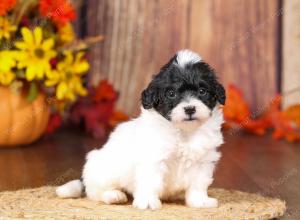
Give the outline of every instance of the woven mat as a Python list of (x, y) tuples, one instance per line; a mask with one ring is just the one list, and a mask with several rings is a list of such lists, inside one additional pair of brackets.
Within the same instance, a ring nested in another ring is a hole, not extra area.
[(202, 208), (204, 209), (189, 208), (179, 203), (172, 203), (164, 204), (162, 209), (157, 211), (145, 210), (140, 210), (133, 208), (130, 204), (126, 205), (106, 205), (91, 201), (85, 198), (75, 199), (60, 199), (55, 196), (54, 187), (45, 186), (40, 188), (22, 190), (11, 192), (4, 192), (0, 193), (0, 219), (28, 219), (32, 220), (53, 219), (95, 219), (99, 220), (124, 219), (147, 219), (151, 220), (174, 219), (182, 220), (186, 219), (191, 220), (200, 220), (205, 219), (214, 220), (257, 220), (270, 219), (282, 216), (286, 210), (285, 203), (278, 199), (267, 198), (255, 194), (251, 194), (237, 191), (232, 191), (221, 189), (213, 189), (209, 190), (209, 194), (214, 197), (219, 199), (220, 206), (217, 208)]

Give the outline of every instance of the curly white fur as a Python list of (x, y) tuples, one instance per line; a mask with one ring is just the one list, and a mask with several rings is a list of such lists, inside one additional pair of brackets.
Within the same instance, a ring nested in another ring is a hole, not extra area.
[(182, 50), (178, 51), (177, 55), (176, 60), (179, 66), (181, 66), (183, 68), (188, 64), (194, 64), (201, 61), (202, 59), (198, 54), (190, 50), (186, 49), (184, 50)]
[[(108, 204), (117, 203), (123, 203), (127, 201), (126, 193), (132, 194), (134, 198), (133, 205), (138, 208), (143, 209), (160, 209), (162, 200), (176, 197), (182, 193), (185, 193), (185, 200), (187, 205), (193, 207), (215, 207), (219, 204), (216, 199), (208, 197), (207, 192), (208, 186), (213, 182), (213, 174), (215, 166), (221, 155), (216, 149), (223, 143), (221, 128), (223, 121), (222, 110), (217, 105), (205, 121), (199, 122), (200, 121), (182, 122), (185, 124), (177, 125), (167, 120), (153, 109), (146, 110), (142, 108), (142, 112), (139, 117), (131, 121), (120, 124), (110, 136), (108, 142), (104, 145), (102, 149), (91, 151), (87, 156), (87, 160), (83, 170), (83, 183), (85, 187), (87, 197), (96, 201), (102, 201)], [(57, 195), (64, 198), (80, 196), (78, 181), (71, 184), (62, 186), (57, 188)]]

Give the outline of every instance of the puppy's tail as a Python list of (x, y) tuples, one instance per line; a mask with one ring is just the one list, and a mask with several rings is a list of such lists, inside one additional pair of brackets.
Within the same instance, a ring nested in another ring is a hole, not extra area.
[(81, 180), (77, 179), (79, 180), (74, 180), (67, 182), (67, 183), (56, 188), (56, 193), (58, 197), (63, 198), (77, 198), (82, 196), (84, 190), (84, 186)]

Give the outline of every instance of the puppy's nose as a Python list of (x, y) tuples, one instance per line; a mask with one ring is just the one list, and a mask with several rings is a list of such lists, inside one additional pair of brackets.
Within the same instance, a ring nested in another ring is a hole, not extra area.
[(196, 111), (196, 110), (195, 106), (186, 106), (188, 107), (184, 107), (184, 110), (187, 115), (193, 115)]

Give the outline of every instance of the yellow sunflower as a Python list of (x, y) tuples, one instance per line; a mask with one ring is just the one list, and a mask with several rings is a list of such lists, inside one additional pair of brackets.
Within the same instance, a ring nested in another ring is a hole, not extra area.
[(9, 40), (11, 36), (11, 32), (15, 32), (17, 28), (17, 27), (11, 24), (9, 20), (4, 17), (0, 17), (0, 40), (2, 40), (4, 38), (8, 40)]
[(47, 79), (44, 84), (49, 87), (56, 86), (56, 97), (60, 100), (65, 100), (63, 99), (74, 101), (77, 95), (86, 96), (87, 92), (86, 88), (82, 85), (82, 81), (81, 76), (85, 74), (89, 70), (89, 65), (87, 61), (83, 59), (84, 53), (80, 52), (74, 56), (72, 52), (68, 51), (69, 52), (65, 52), (65, 58), (57, 64), (56, 70), (47, 73)]
[(16, 48), (18, 48), (22, 52), (17, 54), (17, 58), (18, 62), (17, 67), (20, 69), (26, 68), (26, 72), (25, 72), (27, 80), (31, 81), (36, 78), (39, 79), (43, 79), (44, 75), (51, 70), (50, 59), (56, 56), (56, 51), (53, 50), (54, 43), (54, 39), (51, 38), (43, 40), (43, 35), (41, 27), (37, 27), (32, 31), (25, 27), (21, 29), (23, 40), (15, 43)]
[(4, 50), (5, 51), (0, 51), (0, 84), (4, 85), (6, 86), (11, 84), (11, 83), (15, 78), (16, 77), (14, 71), (13, 73), (12, 68), (16, 66), (15, 55), (16, 55), (14, 51)]

